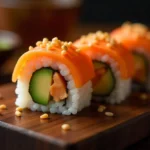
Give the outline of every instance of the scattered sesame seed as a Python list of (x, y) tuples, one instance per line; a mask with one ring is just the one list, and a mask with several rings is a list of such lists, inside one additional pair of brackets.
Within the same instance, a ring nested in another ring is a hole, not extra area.
[(48, 119), (49, 117), (47, 113), (46, 113), (42, 115), (41, 114), (40, 119)]
[(106, 108), (106, 106), (102, 105), (101, 104), (98, 108), (98, 112), (103, 112)]
[(23, 108), (19, 107), (18, 108), (17, 106), (16, 111), (18, 111), (22, 112), (23, 110)]
[(66, 131), (71, 129), (70, 125), (68, 124), (63, 124), (61, 127), (62, 129)]
[(3, 105), (0, 105), (0, 109), (6, 109), (7, 108), (5, 104), (1, 104)]
[(15, 114), (17, 117), (21, 117), (22, 113), (20, 111), (16, 111)]
[(111, 117), (115, 115), (111, 112), (105, 112), (105, 115)]

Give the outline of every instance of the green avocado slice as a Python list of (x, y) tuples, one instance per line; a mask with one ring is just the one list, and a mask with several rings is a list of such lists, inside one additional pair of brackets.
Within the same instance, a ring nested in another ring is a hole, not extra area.
[(34, 72), (31, 78), (29, 86), (29, 92), (34, 102), (39, 104), (46, 105), (47, 105), (50, 99), (50, 87), (52, 83), (53, 74), (53, 70), (50, 68), (42, 68)]
[(134, 51), (133, 56), (135, 63), (135, 74), (133, 78), (133, 79), (136, 83), (143, 84), (147, 82), (148, 76), (148, 63), (149, 65), (147, 58), (142, 54), (135, 52)]
[(110, 94), (113, 90), (115, 86), (116, 80), (112, 71), (108, 64), (101, 62), (97, 61), (93, 61), (94, 66), (96, 75), (96, 77), (92, 80), (93, 84), (93, 95), (105, 96), (109, 96)]

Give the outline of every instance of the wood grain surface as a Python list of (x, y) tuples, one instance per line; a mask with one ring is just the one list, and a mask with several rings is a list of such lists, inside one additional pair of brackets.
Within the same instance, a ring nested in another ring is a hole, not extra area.
[[(85, 109), (79, 113), (75, 116), (66, 116), (55, 114), (50, 114), (50, 119), (46, 120), (40, 120), (41, 112), (32, 112), (29, 110), (24, 110), (22, 116), (23, 117), (15, 117), (15, 109), (16, 107), (14, 103), (16, 97), (14, 91), (16, 85), (8, 84), (0, 87), (0, 92), (4, 98), (0, 100), (0, 104), (7, 104), (7, 110), (3, 110), (0, 115), (0, 145), (2, 150), (41, 150), (39, 149), (46, 150), (85, 150), (83, 149), (93, 150), (100, 149), (105, 150), (110, 149), (117, 150), (125, 148), (130, 145), (135, 143), (140, 140), (150, 135), (150, 97), (146, 100), (140, 99), (140, 94), (135, 94), (129, 97), (125, 102), (120, 105), (106, 105), (107, 107), (106, 111), (114, 112), (114, 117), (105, 116), (104, 112), (102, 113), (98, 112), (97, 109), (99, 104), (95, 103), (92, 104), (91, 107)], [(60, 126), (65, 123), (71, 124), (71, 131), (63, 131)]]

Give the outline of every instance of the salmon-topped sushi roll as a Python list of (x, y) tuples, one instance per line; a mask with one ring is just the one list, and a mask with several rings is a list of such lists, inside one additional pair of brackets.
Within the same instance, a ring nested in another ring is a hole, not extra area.
[[(93, 96), (95, 100), (103, 100), (108, 102), (112, 104), (117, 103), (119, 103), (124, 100), (129, 95), (130, 91), (131, 81), (130, 79), (134, 72), (130, 67), (134, 66), (132, 57), (130, 53), (126, 53), (123, 47), (115, 42), (109, 35), (108, 33), (98, 32), (96, 33), (92, 33), (86, 36), (83, 36), (78, 40), (74, 42), (74, 45), (80, 48), (82, 53), (83, 53), (89, 56), (92, 60), (95, 71), (96, 76), (92, 79), (93, 89)], [(124, 58), (124, 54), (126, 54), (125, 56)]]
[(132, 55), (134, 59), (135, 67), (135, 73), (132, 79), (133, 79), (133, 91), (149, 91), (150, 89), (150, 41), (148, 29), (145, 25), (139, 24), (137, 23), (133, 24), (129, 23), (125, 23), (120, 27), (111, 32), (111, 36), (125, 47), (127, 51), (131, 51)]
[(44, 38), (43, 41), (38, 41), (35, 47), (29, 47), (29, 50), (20, 57), (14, 69), (12, 77), (12, 81), (15, 82), (17, 81), (16, 94), (18, 95), (15, 104), (23, 108), (29, 108), (33, 111), (39, 111), (55, 113), (60, 113), (65, 115), (76, 114), (84, 108), (90, 105), (92, 89), (92, 85), (91, 80), (94, 76), (94, 71), (93, 67), (92, 62), (87, 56), (79, 52), (77, 48), (73, 46), (71, 42), (63, 42), (57, 39), (59, 38), (53, 38), (51, 42), (46, 38)]

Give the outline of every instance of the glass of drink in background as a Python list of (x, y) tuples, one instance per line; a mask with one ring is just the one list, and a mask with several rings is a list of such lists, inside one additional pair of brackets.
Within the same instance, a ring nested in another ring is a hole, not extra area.
[(27, 47), (26, 48), (30, 45), (34, 45), (36, 41), (40, 40), (44, 37), (48, 37), (50, 39), (53, 37), (57, 36), (59, 38), (63, 40), (67, 39), (68, 36), (71, 32), (77, 21), (80, 6), (81, 2), (80, 0), (1, 0), (0, 5), (0, 29), (12, 31), (20, 35), (22, 39), (23, 43), (23, 47)]

